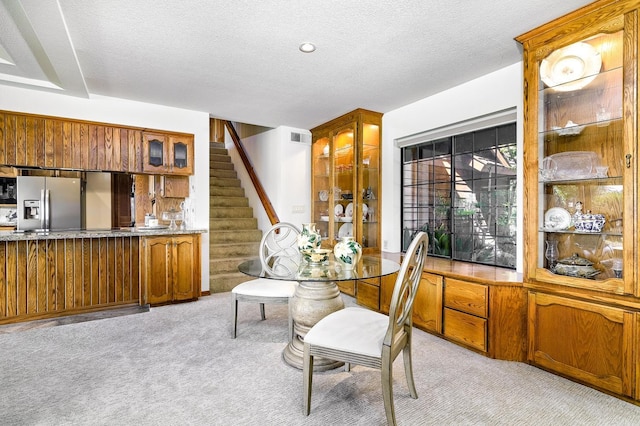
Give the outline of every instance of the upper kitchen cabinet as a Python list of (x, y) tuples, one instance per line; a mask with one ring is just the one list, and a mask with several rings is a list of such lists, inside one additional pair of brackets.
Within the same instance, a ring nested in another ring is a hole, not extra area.
[(636, 284), (637, 268), (637, 225), (635, 215), (637, 200), (637, 47), (638, 41), (637, 2), (627, 1), (594, 2), (583, 13), (555, 24), (542, 27), (519, 38), (524, 47), (525, 87), (525, 200), (526, 210), (525, 233), (526, 275), (529, 280), (604, 292), (640, 295)]
[(186, 135), (168, 135), (156, 133), (143, 132), (143, 158), (144, 156), (143, 169), (145, 172), (161, 174), (170, 174), (189, 175), (193, 174), (193, 137)]
[(379, 252), (381, 248), (380, 208), (381, 190), (381, 163), (380, 152), (382, 120), (382, 113), (358, 109), (312, 129), (312, 218), (323, 239), (323, 247), (333, 247), (343, 236), (352, 236), (362, 245), (364, 253)]

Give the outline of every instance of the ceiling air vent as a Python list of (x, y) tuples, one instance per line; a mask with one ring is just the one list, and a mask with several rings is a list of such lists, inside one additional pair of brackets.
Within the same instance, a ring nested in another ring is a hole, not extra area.
[(311, 140), (310, 135), (298, 132), (291, 132), (291, 141), (294, 142), (308, 144), (312, 141)]

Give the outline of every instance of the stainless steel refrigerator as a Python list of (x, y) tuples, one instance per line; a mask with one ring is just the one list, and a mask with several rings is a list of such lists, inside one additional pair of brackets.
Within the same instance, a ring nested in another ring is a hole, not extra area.
[(17, 189), (17, 230), (80, 230), (82, 225), (81, 212), (81, 178), (27, 176), (19, 176), (16, 183)]

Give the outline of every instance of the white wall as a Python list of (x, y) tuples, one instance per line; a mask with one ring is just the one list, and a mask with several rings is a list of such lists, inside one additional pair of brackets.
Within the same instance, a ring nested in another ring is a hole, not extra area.
[[(243, 144), (258, 176), (281, 222), (289, 222), (299, 227), (304, 223), (310, 222), (311, 213), (311, 199), (310, 195), (311, 181), (311, 143), (291, 142), (290, 135), (292, 131), (306, 134), (310, 136), (310, 131), (283, 126), (242, 139)], [(250, 205), (254, 211), (254, 215), (258, 220), (258, 227), (264, 231), (268, 230), (271, 224), (244, 167), (230, 136), (225, 134), (225, 145), (232, 159)]]
[[(401, 214), (400, 210), (401, 192), (400, 172), (401, 166), (400, 149), (395, 147), (394, 141), (400, 138), (514, 107), (517, 109), (517, 123), (518, 165), (522, 165), (523, 137), (522, 119), (523, 85), (522, 63), (518, 63), (479, 78), (387, 113), (383, 117), (382, 167), (383, 173), (382, 239), (384, 251), (397, 252), (401, 251)], [(517, 199), (518, 207), (517, 228), (522, 231), (522, 193), (523, 171), (519, 166), (517, 177), (519, 182)], [(517, 270), (522, 271), (523, 240), (521, 231), (517, 239)]]
[[(158, 105), (92, 95), (90, 99), (79, 98), (53, 93), (37, 91), (0, 85), (0, 109), (11, 111), (37, 114), (147, 128), (195, 134), (194, 160), (195, 174), (190, 178), (191, 194), (190, 200), (194, 210), (193, 228), (209, 230), (209, 113), (181, 109)], [(202, 289), (209, 291), (209, 233), (203, 233), (201, 252), (202, 280)]]

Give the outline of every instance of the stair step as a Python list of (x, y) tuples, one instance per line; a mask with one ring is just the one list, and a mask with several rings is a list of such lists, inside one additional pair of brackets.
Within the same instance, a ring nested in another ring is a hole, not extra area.
[(216, 207), (210, 208), (210, 219), (221, 218), (248, 218), (253, 217), (253, 209), (250, 207), (220, 207)]
[(210, 186), (232, 187), (239, 187), (241, 186), (241, 182), (239, 179), (210, 177)]
[(245, 193), (243, 187), (228, 187), (214, 186), (210, 186), (210, 196), (213, 197), (223, 196), (230, 197), (245, 197)]
[(222, 146), (218, 147), (215, 147), (211, 146), (210, 149), (210, 155), (228, 155), (228, 151), (224, 146), (224, 144), (219, 144)]
[(219, 178), (228, 178), (235, 179), (237, 178), (237, 174), (235, 170), (219, 169), (210, 169), (210, 181), (212, 177)]
[(211, 275), (231, 273), (238, 272), (238, 265), (243, 262), (254, 257), (234, 257), (232, 258), (228, 258), (214, 259), (210, 260), (210, 273)]
[(237, 243), (256, 242), (260, 242), (262, 237), (262, 231), (257, 229), (253, 230), (238, 230), (218, 231), (210, 233), (210, 243), (218, 245), (218, 244)]
[(251, 280), (255, 278), (239, 272), (232, 273), (211, 275), (209, 284), (210, 292), (213, 293), (229, 292), (236, 286), (241, 283)]
[(210, 220), (209, 225), (210, 231), (227, 230), (255, 229), (257, 229), (257, 219), (252, 217), (253, 218), (236, 218), (218, 219), (214, 219)]
[(258, 256), (260, 243), (259, 241), (257, 242), (251, 242), (231, 244), (210, 244), (210, 255), (212, 259), (221, 258), (229, 258), (245, 256), (250, 257), (254, 257)]
[(210, 162), (230, 163), (232, 161), (230, 156), (226, 154), (210, 154)]
[(235, 170), (233, 163), (229, 162), (222, 162), (210, 161), (210, 171), (217, 170)]
[(249, 207), (249, 202), (246, 197), (230, 197), (218, 196), (211, 199), (210, 208), (219, 207)]

